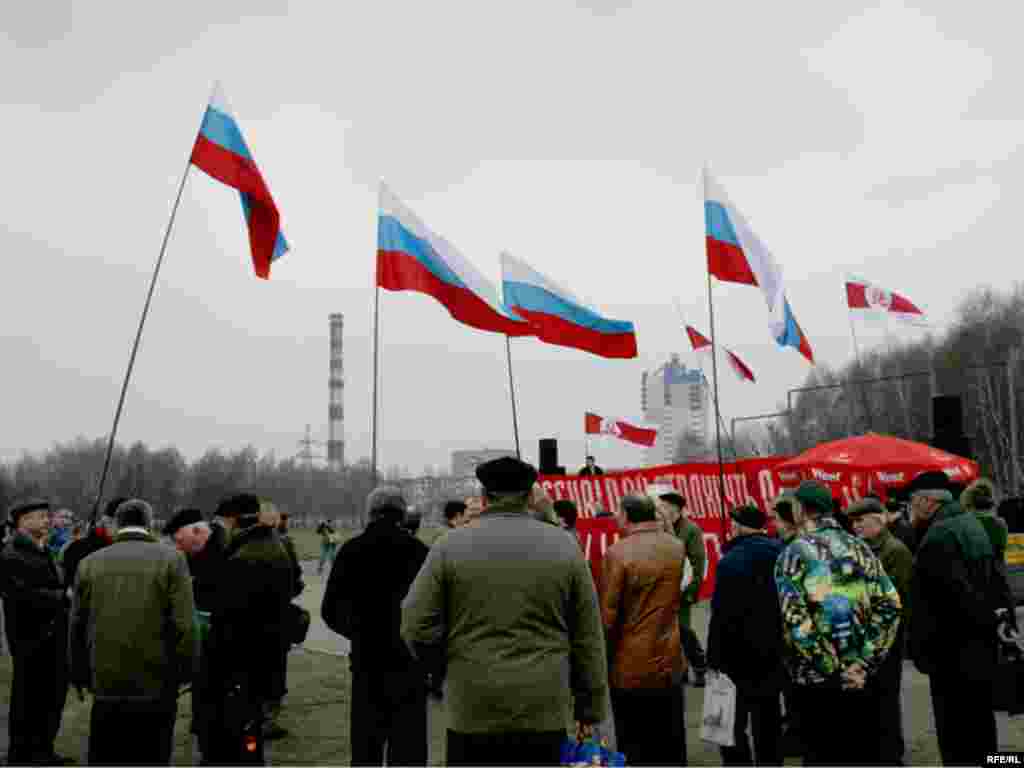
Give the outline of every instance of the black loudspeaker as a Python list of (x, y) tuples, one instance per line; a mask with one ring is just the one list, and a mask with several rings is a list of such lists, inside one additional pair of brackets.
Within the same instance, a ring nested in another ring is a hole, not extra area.
[(966, 435), (940, 432), (933, 436), (931, 443), (932, 447), (969, 459), (973, 458), (972, 454), (971, 439)]
[(933, 425), (933, 434), (938, 435), (962, 435), (964, 430), (962, 398), (958, 395), (942, 395), (933, 397), (932, 405)]
[(539, 439), (539, 467), (538, 469), (540, 474), (556, 474), (558, 469), (558, 459), (557, 440), (552, 438)]

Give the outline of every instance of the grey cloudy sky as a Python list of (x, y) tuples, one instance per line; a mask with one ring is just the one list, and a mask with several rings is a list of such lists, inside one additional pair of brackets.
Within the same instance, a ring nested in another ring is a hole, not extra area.
[[(179, 446), (190, 459), (212, 447), (294, 453), (306, 423), (326, 441), (328, 313), (345, 313), (347, 458), (369, 455), (376, 188), (381, 177), (427, 223), (498, 281), (498, 252), (505, 248), (615, 317), (636, 322), (641, 358), (615, 362), (529, 340), (512, 340), (524, 452), (535, 459), (538, 437), (559, 437), (562, 464), (583, 461), (582, 411), (640, 419), (640, 374), (678, 352), (693, 363), (673, 302), (679, 300), (689, 321), (707, 330), (707, 286), (698, 170), (708, 164), (784, 269), (790, 301), (821, 362), (839, 366), (853, 355), (842, 283), (847, 269), (905, 294), (925, 309), (940, 332), (970, 286), (1013, 281), (1022, 181), (1019, 16), (1011, 3), (854, 3), (466, 2), (249, 3), (8, 3), (0, 6), (1, 122), (5, 139), (0, 240), (7, 267), (0, 289), (4, 391), (0, 457), (10, 459), (72, 437), (106, 435), (164, 226), (214, 79), (221, 80), (256, 159), (280, 207), (292, 250), (264, 283), (253, 276), (237, 194), (195, 170), (190, 174), (130, 389), (118, 439)], [(512, 442), (503, 338), (458, 325), (429, 296), (382, 292), (382, 465), (444, 465), (452, 449)], [(810, 368), (794, 350), (779, 350), (768, 335), (768, 312), (757, 289), (725, 284), (715, 289), (718, 340), (741, 355), (760, 378), (754, 387), (723, 376), (721, 394), (725, 417), (772, 412)], [(598, 448), (604, 465), (637, 465), (641, 449), (611, 442)], [(863, 346), (885, 343), (881, 326), (859, 325)], [(892, 328), (899, 339), (921, 332)]]

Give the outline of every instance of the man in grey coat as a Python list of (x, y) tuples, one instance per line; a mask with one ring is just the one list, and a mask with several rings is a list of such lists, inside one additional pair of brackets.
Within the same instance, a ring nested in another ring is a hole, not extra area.
[(86, 557), (78, 567), (70, 624), (71, 678), (81, 697), (84, 687), (93, 691), (95, 697), (91, 713), (88, 758), (90, 764), (168, 765), (171, 757), (179, 687), (191, 678), (193, 655), (193, 594), (186, 561), (183, 554), (158, 542), (151, 530), (154, 515), (148, 502), (134, 499), (123, 502), (115, 512), (118, 530), (113, 544)]
[(447, 765), (558, 765), (567, 722), (576, 719), (578, 735), (586, 734), (607, 715), (609, 693), (603, 629), (592, 575), (575, 539), (558, 528), (530, 517), (526, 505), (537, 475), (533, 467), (509, 456), (479, 465), (476, 472), (489, 501), (475, 526), (453, 530), (432, 549), (402, 605), (402, 636), (415, 654), (432, 667), (447, 668)]

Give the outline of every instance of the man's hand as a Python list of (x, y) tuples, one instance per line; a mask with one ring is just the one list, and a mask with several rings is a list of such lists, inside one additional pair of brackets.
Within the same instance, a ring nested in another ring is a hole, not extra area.
[(86, 699), (85, 690), (81, 685), (76, 685), (75, 688), (78, 698), (81, 703), (85, 703)]
[(594, 728), (592, 723), (585, 723), (580, 721), (576, 721), (576, 738), (577, 742), (581, 742), (585, 740), (593, 737)]

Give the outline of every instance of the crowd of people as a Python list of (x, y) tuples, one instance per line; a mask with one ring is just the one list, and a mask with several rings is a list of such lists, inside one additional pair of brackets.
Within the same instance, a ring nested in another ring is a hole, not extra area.
[[(961, 490), (942, 472), (922, 474), (888, 499), (869, 496), (840, 511), (827, 487), (810, 480), (774, 499), (766, 511), (750, 504), (734, 508), (715, 579), (705, 653), (694, 629), (692, 611), (703, 583), (706, 553), (703, 534), (677, 492), (624, 496), (617, 514), (622, 537), (606, 550), (600, 572), (593, 574), (576, 531), (578, 512), (572, 501), (549, 499), (530, 464), (505, 456), (477, 467), (483, 494), (445, 504), (446, 531), (429, 548), (416, 535), (420, 521), (397, 486), (379, 486), (367, 498), (367, 529), (340, 546), (333, 526), (321, 524), (319, 573), (330, 566), (320, 611), (326, 627), (350, 640), (352, 764), (427, 765), (429, 754), (428, 711), (444, 719), (448, 765), (557, 765), (566, 738), (610, 740), (631, 765), (687, 765), (686, 690), (727, 676), (736, 690), (732, 745), (720, 747), (724, 765), (777, 765), (798, 754), (806, 765), (902, 765), (906, 751), (900, 695), (904, 658), (927, 676), (943, 764), (978, 764), (998, 747), (992, 687), (1002, 640), (1019, 638), (1005, 566), (1008, 527), (995, 510), (995, 488), (985, 479)], [(0, 586), (12, 666), (9, 764), (68, 764), (54, 747), (68, 691), (92, 696), (88, 757), (90, 764), (169, 764), (179, 695), (191, 689), (194, 732), (204, 764), (263, 764), (265, 741), (287, 735), (277, 720), (287, 689), (287, 653), (304, 638), (311, 616), (294, 602), (306, 586), (285, 515), (268, 499), (240, 492), (222, 500), (209, 521), (198, 509), (180, 509), (157, 536), (152, 506), (142, 499), (115, 499), (85, 536), (68, 531), (54, 547), (55, 512), (46, 499), (22, 499), (10, 511), (11, 534), (0, 553)]]

